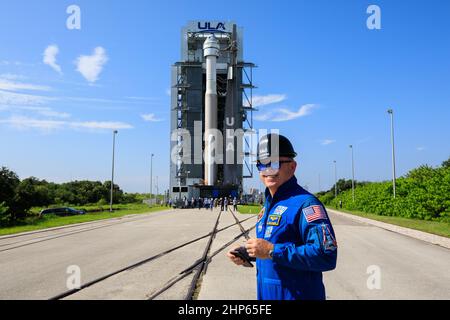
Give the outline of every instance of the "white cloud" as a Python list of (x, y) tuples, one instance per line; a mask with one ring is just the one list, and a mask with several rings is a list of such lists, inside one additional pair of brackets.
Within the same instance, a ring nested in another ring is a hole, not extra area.
[(64, 121), (60, 120), (42, 119), (38, 119), (22, 116), (12, 116), (7, 119), (0, 119), (0, 124), (7, 124), (17, 129), (38, 129), (46, 132), (58, 129), (80, 129), (103, 130), (131, 129), (134, 127), (126, 123), (120, 122), (102, 122), (96, 121), (76, 122)]
[(258, 114), (253, 117), (257, 120), (262, 121), (281, 122), (293, 120), (297, 118), (306, 116), (312, 113), (312, 110), (319, 106), (312, 104), (307, 104), (302, 106), (296, 111), (292, 111), (288, 109), (284, 108), (279, 108), (264, 114)]
[(47, 109), (49, 110), (44, 110), (38, 111), (38, 113), (44, 116), (52, 117), (57, 118), (70, 118), (71, 116), (71, 114), (65, 112), (61, 112), (55, 111), (51, 109)]
[(55, 100), (55, 98), (46, 97), (42, 96), (26, 94), (9, 92), (0, 90), (0, 105), (7, 106), (19, 106), (40, 105), (45, 104), (52, 100)]
[(48, 65), (57, 72), (61, 74), (62, 74), (62, 72), (61, 68), (56, 62), (56, 57), (59, 53), (59, 49), (57, 45), (49, 45), (45, 50), (43, 56), (43, 62)]
[(51, 108), (47, 107), (19, 107), (15, 109), (28, 111), (35, 112), (40, 115), (52, 118), (69, 118), (72, 116), (69, 113), (56, 111)]
[(89, 56), (83, 55), (77, 58), (76, 62), (77, 66), (77, 71), (79, 71), (88, 82), (93, 83), (97, 81), (99, 76), (102, 71), (104, 66), (108, 60), (105, 49), (101, 47), (95, 47), (93, 55)]
[(14, 112), (16, 113), (25, 111), (38, 114), (44, 116), (52, 118), (69, 118), (72, 116), (69, 113), (56, 111), (51, 108), (47, 107), (31, 106), (14, 106), (0, 105), (0, 111), (5, 111)]
[(50, 117), (59, 118), (70, 118), (71, 116), (71, 114), (64, 112), (60, 112), (56, 111), (49, 109), (51, 110), (45, 110), (39, 111), (39, 114)]
[(162, 119), (158, 119), (154, 116), (156, 115), (152, 113), (148, 114), (142, 114), (141, 116), (144, 121), (154, 122), (158, 122), (163, 120)]
[(114, 130), (123, 129), (131, 129), (134, 127), (126, 123), (120, 122), (103, 122), (93, 121), (89, 121), (87, 122), (72, 122), (67, 124), (73, 128), (99, 129), (112, 129), (110, 130), (116, 129)]
[(50, 91), (51, 89), (50, 87), (46, 86), (31, 84), (27, 83), (23, 83), (12, 81), (9, 80), (0, 76), (0, 90), (6, 90), (13, 91), (24, 90), (45, 91)]
[(426, 148), (424, 147), (417, 147), (416, 150), (420, 152), (424, 151)]
[(30, 66), (33, 64), (25, 64), (21, 62), (17, 61), (12, 61), (2, 60), (0, 63), (0, 65), (14, 65), (19, 66), (26, 65)]
[(3, 73), (5, 74), (0, 74), (0, 78), (10, 80), (23, 80), (28, 79), (24, 76), (15, 74), (7, 73)]
[(64, 99), (80, 102), (89, 102), (108, 103), (113, 103), (122, 104), (126, 103), (126, 101), (120, 100), (116, 100), (99, 98), (81, 97), (64, 97)]
[(332, 144), (336, 142), (336, 140), (326, 139), (325, 139), (321, 141), (321, 145), (325, 146), (328, 145)]
[(144, 103), (148, 101), (154, 102), (158, 102), (161, 101), (161, 98), (155, 97), (148, 97), (132, 96), (128, 96), (130, 97), (126, 97), (126, 99), (133, 100), (134, 100), (133, 103)]
[[(257, 95), (253, 96), (252, 101), (253, 107), (258, 107), (275, 103), (278, 103), (284, 101), (288, 97), (284, 94), (270, 94), (268, 95)], [(244, 106), (249, 107), (248, 103), (244, 97)]]
[(101, 98), (81, 97), (62, 97), (62, 99), (66, 99), (71, 101), (80, 102), (92, 102), (104, 104), (120, 104), (125, 105), (131, 102), (124, 100), (117, 100)]
[(49, 131), (61, 128), (64, 126), (65, 122), (56, 120), (47, 120), (35, 119), (27, 117), (21, 116), (13, 116), (8, 119), (0, 119), (0, 124), (3, 123), (8, 124), (17, 129), (23, 130), (24, 129), (37, 129), (45, 131)]
[(167, 88), (169, 89), (166, 89), (166, 95), (170, 96), (171, 94), (171, 88)]

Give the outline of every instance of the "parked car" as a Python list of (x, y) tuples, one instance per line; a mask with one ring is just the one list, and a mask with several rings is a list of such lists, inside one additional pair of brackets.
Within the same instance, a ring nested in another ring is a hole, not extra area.
[(55, 208), (45, 209), (40, 212), (40, 215), (51, 214), (53, 214), (59, 216), (66, 216), (79, 215), (86, 214), (86, 211), (84, 210), (78, 210), (73, 208), (67, 207), (64, 207), (60, 208)]

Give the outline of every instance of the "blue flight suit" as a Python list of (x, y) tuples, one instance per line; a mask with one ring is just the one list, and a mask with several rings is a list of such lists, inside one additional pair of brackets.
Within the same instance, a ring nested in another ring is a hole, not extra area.
[(279, 187), (273, 199), (267, 189), (263, 215), (259, 217), (256, 228), (257, 238), (264, 239), (274, 244), (273, 259), (257, 259), (256, 263), (257, 269), (257, 294), (258, 300), (326, 300), (325, 290), (322, 279), (322, 272), (333, 270), (336, 266), (337, 256), (337, 245), (333, 228), (323, 205), (317, 198), (298, 185), (296, 177), (294, 177)]

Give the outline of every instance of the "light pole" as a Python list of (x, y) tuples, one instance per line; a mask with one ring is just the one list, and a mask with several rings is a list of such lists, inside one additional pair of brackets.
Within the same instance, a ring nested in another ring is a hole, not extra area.
[(151, 167), (150, 176), (151, 174), (150, 179), (150, 207), (152, 204), (152, 189), (153, 191), (152, 186), (152, 175), (153, 159), (154, 155), (152, 152), (151, 157)]
[(113, 210), (112, 208), (113, 202), (113, 196), (114, 178), (114, 170), (115, 152), (115, 137), (118, 132), (119, 131), (115, 130), (113, 132), (113, 143), (112, 162), (112, 177), (111, 181), (110, 200), (110, 212), (114, 211)]
[(393, 197), (396, 198), (396, 173), (395, 154), (395, 150), (394, 131), (394, 113), (393, 109), (390, 109), (386, 111), (391, 115), (391, 131), (392, 151), (392, 161), (393, 179), (392, 177), (393, 183)]
[(335, 178), (335, 196), (336, 198), (338, 194), (337, 187), (337, 164), (336, 160), (334, 160), (334, 164)]
[(355, 200), (355, 180), (354, 163), (354, 158), (353, 145), (350, 145), (352, 156), (352, 193), (353, 203)]

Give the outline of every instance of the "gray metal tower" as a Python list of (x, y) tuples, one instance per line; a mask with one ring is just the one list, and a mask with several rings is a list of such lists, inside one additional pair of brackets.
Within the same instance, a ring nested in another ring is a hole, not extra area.
[(253, 89), (252, 72), (255, 64), (243, 62), (243, 32), (233, 22), (201, 21), (192, 21), (181, 31), (181, 61), (176, 63), (172, 67), (171, 110), (171, 153), (170, 176), (170, 198), (175, 199), (203, 197), (239, 196), (243, 189), (243, 178), (252, 178), (253, 168), (250, 162), (251, 150), (250, 134), (253, 129), (252, 106), (252, 95)]

